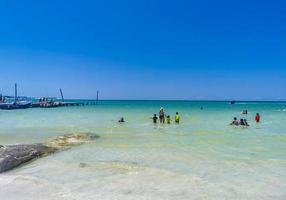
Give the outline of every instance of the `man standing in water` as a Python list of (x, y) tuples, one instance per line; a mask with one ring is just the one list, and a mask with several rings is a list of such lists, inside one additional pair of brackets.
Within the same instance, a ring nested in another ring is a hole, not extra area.
[(159, 112), (159, 115), (160, 123), (165, 123), (165, 115), (163, 107), (162, 107)]
[(176, 112), (175, 119), (175, 123), (179, 124), (180, 122), (180, 116), (178, 112)]

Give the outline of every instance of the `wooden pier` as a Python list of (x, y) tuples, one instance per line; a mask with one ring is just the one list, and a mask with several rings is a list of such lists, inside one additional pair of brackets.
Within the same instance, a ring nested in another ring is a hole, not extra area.
[(64, 102), (60, 104), (62, 105), (60, 106), (83, 106), (86, 104), (82, 102)]

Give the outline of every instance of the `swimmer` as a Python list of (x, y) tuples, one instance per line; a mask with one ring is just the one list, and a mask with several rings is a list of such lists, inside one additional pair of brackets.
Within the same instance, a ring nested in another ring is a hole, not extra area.
[(123, 117), (117, 122), (122, 123), (126, 122), (125, 121)]
[(238, 126), (239, 124), (239, 123), (236, 117), (234, 117), (233, 121), (229, 124), (232, 125)]
[(257, 113), (255, 119), (256, 122), (259, 123), (261, 119), (260, 115), (261, 114)]
[(243, 119), (240, 119), (240, 121), (239, 125), (245, 126), (245, 124)]
[(242, 114), (247, 115), (248, 114), (248, 110), (244, 110), (243, 109)]

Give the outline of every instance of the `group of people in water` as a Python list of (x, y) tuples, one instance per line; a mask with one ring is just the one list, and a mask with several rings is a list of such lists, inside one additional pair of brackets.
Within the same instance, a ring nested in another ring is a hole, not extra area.
[[(171, 119), (170, 115), (166, 115), (164, 109), (165, 108), (161, 108), (159, 112), (159, 117), (156, 115), (158, 114), (154, 114), (152, 118), (154, 124), (157, 124), (159, 118), (159, 122), (162, 124), (166, 124), (164, 123), (170, 124), (172, 123), (172, 119)], [(178, 112), (176, 112), (174, 119), (175, 123), (178, 124), (180, 123), (180, 120), (181, 118)], [(117, 122), (122, 123), (126, 122), (125, 121), (123, 117)]]
[[(170, 116), (171, 115), (166, 115), (164, 109), (165, 108), (161, 108), (159, 112), (159, 120), (161, 124), (168, 123), (166, 124), (171, 124), (172, 120)], [(180, 120), (181, 118), (178, 112), (176, 112), (174, 119), (175, 119), (175, 123), (178, 124), (180, 123)], [(157, 114), (154, 114), (152, 118), (153, 119), (153, 123), (156, 124), (157, 124), (158, 119)]]
[[(238, 117), (234, 117), (233, 121), (229, 124), (232, 125), (237, 126), (241, 125), (239, 126), (246, 126), (246, 127), (250, 126), (245, 118), (243, 119), (242, 117), (239, 121), (237, 118)], [(256, 123), (259, 123), (261, 119), (261, 117), (259, 113), (256, 113), (255, 120)], [(242, 114), (247, 115), (248, 113), (247, 109), (246, 111), (245, 109), (242, 113)]]
[[(170, 115), (166, 115), (163, 107), (162, 107), (159, 112), (159, 118), (155, 113), (152, 118), (154, 124), (156, 124), (158, 123), (158, 119), (161, 124), (166, 124), (164, 123), (170, 124), (172, 123), (172, 119), (171, 119)], [(243, 126), (247, 127), (250, 126), (248, 122), (245, 118), (241, 118), (239, 121), (237, 117), (234, 117), (232, 123), (231, 121), (230, 125), (239, 126)], [(179, 125), (181, 118), (178, 112), (177, 111), (174, 118), (174, 122)], [(259, 113), (256, 113), (255, 120), (256, 123), (259, 123), (261, 119), (261, 117)], [(125, 121), (123, 117), (117, 122), (121, 123), (124, 123)], [(248, 113), (248, 111), (243, 109), (242, 114), (247, 115)]]

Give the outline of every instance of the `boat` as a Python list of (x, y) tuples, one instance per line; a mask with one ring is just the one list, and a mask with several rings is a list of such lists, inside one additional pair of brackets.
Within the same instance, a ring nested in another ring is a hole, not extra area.
[(31, 104), (32, 103), (28, 102), (24, 101), (26, 102), (22, 102), (6, 103), (1, 103), (0, 105), (0, 109), (6, 110), (19, 109), (23, 109), (30, 108), (31, 106)]
[(0, 109), (8, 110), (17, 109), (23, 109), (30, 108), (32, 106), (32, 102), (27, 98), (29, 97), (18, 97), (17, 92), (17, 84), (15, 84), (15, 95), (14, 97), (8, 96), (2, 96), (1, 94), (0, 103)]

